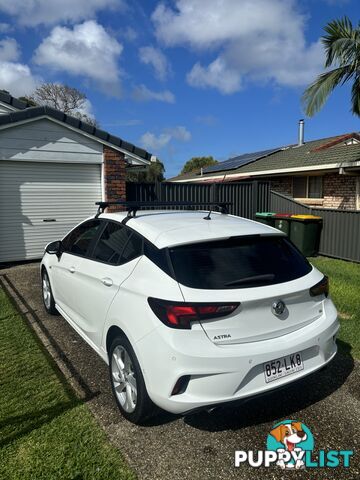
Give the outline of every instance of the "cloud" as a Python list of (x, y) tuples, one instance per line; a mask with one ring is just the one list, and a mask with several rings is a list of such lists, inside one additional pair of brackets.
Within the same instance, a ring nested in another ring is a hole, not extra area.
[(191, 133), (183, 126), (175, 126), (177, 127), (165, 129), (167, 130), (165, 131), (172, 136), (171, 137), (183, 142), (187, 142), (191, 140)]
[(218, 122), (218, 118), (213, 115), (209, 114), (210, 115), (202, 115), (195, 117), (195, 121), (204, 125), (209, 126), (213, 126), (217, 124)]
[(143, 84), (135, 87), (133, 91), (132, 95), (134, 99), (141, 102), (158, 101), (168, 103), (175, 103), (175, 97), (173, 93), (168, 90), (157, 92), (151, 90)]
[(30, 0), (0, 0), (0, 12), (7, 14), (16, 18), (17, 22), (22, 25), (30, 26), (55, 24), (61, 22), (75, 22), (91, 18), (93, 18), (98, 11), (106, 9), (125, 9), (126, 5), (124, 0)]
[(40, 78), (33, 75), (29, 67), (29, 66), (19, 63), (4, 61), (0, 61), (0, 88), (8, 91), (15, 96), (20, 96), (32, 93), (40, 81)]
[(171, 68), (167, 59), (163, 53), (158, 49), (151, 46), (147, 46), (139, 48), (139, 57), (141, 62), (152, 67), (154, 71), (156, 77), (160, 80), (164, 81), (169, 75), (171, 71)]
[(20, 50), (19, 46), (17, 42), (14, 38), (7, 38), (0, 40), (0, 61), (15, 61), (19, 59), (20, 55)]
[(158, 136), (150, 132), (147, 132), (142, 135), (140, 139), (140, 143), (145, 149), (150, 150), (158, 151), (165, 147), (170, 141), (172, 137), (168, 134), (163, 133)]
[(305, 34), (306, 18), (298, 9), (295, 0), (207, 0), (205, 9), (203, 0), (177, 0), (173, 8), (162, 3), (157, 6), (152, 15), (156, 36), (159, 42), (168, 47), (179, 46), (187, 47), (198, 54), (214, 55), (213, 59), (207, 66), (197, 61), (188, 74), (187, 79), (190, 84), (197, 87), (215, 87), (223, 94), (233, 93), (241, 89), (245, 82), (270, 82), (280, 85), (295, 87), (306, 85), (322, 70), (323, 60), (323, 52), (319, 41), (312, 43), (306, 42)]
[(85, 115), (91, 118), (91, 119), (95, 119), (95, 116), (93, 110), (93, 106), (89, 99), (85, 99), (85, 100), (81, 107), (81, 108), (76, 109), (78, 110), (76, 111), (82, 115)]
[(191, 133), (183, 126), (177, 126), (172, 128), (168, 128), (158, 135), (151, 132), (147, 132), (142, 135), (140, 139), (140, 143), (144, 148), (149, 150), (158, 151), (162, 149), (169, 144), (172, 140), (176, 140), (182, 142), (187, 142), (191, 140)]
[(13, 26), (10, 25), (10, 24), (2, 22), (0, 22), (0, 33), (7, 33), (12, 31), (13, 30)]
[(32, 93), (40, 81), (40, 78), (33, 74), (29, 66), (18, 62), (21, 54), (20, 48), (17, 42), (14, 38), (5, 38), (0, 41), (0, 88), (8, 91), (15, 96), (20, 96)]
[(129, 25), (126, 29), (121, 32), (122, 35), (127, 41), (132, 42), (136, 41), (138, 37), (138, 32), (130, 26)]
[(207, 67), (203, 67), (199, 62), (195, 64), (187, 75), (187, 81), (191, 86), (205, 88), (210, 87), (217, 88), (222, 94), (231, 94), (241, 89), (241, 76), (236, 69), (232, 69), (227, 66), (223, 59), (219, 57), (209, 65)]
[(73, 28), (62, 27), (58, 26), (53, 29), (48, 37), (44, 39), (35, 52), (34, 56), (34, 60), (36, 64), (58, 71), (63, 71), (72, 75), (84, 77), (94, 81), (97, 86), (104, 91), (111, 94), (116, 95), (120, 95), (120, 71), (118, 65), (118, 59), (122, 53), (123, 47), (118, 41), (107, 33), (103, 26), (99, 24), (95, 21), (91, 20), (74, 26)]

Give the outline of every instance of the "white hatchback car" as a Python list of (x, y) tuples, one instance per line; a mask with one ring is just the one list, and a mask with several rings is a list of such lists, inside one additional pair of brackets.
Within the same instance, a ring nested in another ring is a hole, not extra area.
[(256, 395), (297, 380), (321, 368), (336, 355), (336, 337), (339, 327), (336, 310), (328, 294), (328, 279), (313, 267), (281, 232), (273, 228), (247, 219), (214, 212), (210, 216), (203, 211), (180, 210), (144, 211), (137, 212), (102, 213), (78, 225), (62, 240), (48, 245), (41, 266), (44, 306), (49, 313), (60, 313), (109, 366), (111, 384), (116, 401), (124, 417), (138, 424), (154, 412), (155, 405), (170, 412), (181, 414)]

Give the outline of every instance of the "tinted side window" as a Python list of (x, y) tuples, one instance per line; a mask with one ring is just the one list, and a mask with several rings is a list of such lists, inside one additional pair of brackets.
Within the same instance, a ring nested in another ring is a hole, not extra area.
[(126, 263), (142, 255), (143, 251), (143, 241), (141, 237), (135, 233), (133, 233), (130, 238), (124, 249), (120, 262), (122, 264)]
[(146, 241), (144, 243), (144, 254), (156, 265), (167, 274), (171, 277), (171, 272), (168, 261), (166, 253), (166, 249), (159, 249), (157, 248), (153, 245)]
[(131, 235), (131, 232), (123, 226), (117, 223), (109, 222), (101, 235), (94, 252), (93, 257), (96, 260), (114, 265), (119, 264), (121, 255)]
[(63, 241), (64, 252), (71, 253), (82, 256), (86, 256), (93, 241), (99, 229), (100, 225), (100, 220), (91, 220), (84, 223), (75, 228)]

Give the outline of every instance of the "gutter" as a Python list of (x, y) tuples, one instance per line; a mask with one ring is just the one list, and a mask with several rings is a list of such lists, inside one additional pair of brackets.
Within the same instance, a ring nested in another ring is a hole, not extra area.
[(359, 176), (359, 172), (354, 172), (346, 170), (345, 169), (344, 167), (340, 167), (339, 170), (339, 175), (351, 176), (355, 176), (357, 177)]
[(208, 177), (206, 176), (189, 179), (181, 180), (177, 180), (172, 183), (197, 182), (202, 182), (212, 180), (222, 181), (225, 182), (226, 180), (243, 179), (251, 177), (263, 176), (276, 175), (282, 175), (290, 173), (306, 173), (312, 171), (335, 170), (342, 169), (342, 171), (346, 171), (344, 169), (348, 167), (360, 167), (360, 159), (359, 161), (343, 163), (344, 162), (338, 163), (311, 166), (307, 167), (297, 167), (285, 169), (266, 170), (260, 171), (250, 172), (235, 174), (225, 174), (214, 176)]

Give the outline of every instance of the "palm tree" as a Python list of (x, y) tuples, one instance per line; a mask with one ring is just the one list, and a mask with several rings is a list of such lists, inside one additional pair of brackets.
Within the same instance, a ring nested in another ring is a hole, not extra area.
[(302, 99), (306, 114), (311, 117), (320, 110), (323, 106), (331, 92), (338, 86), (350, 81), (352, 82), (351, 97), (351, 110), (353, 114), (360, 116), (360, 22), (357, 28), (353, 28), (352, 22), (346, 17), (328, 23), (324, 29), (326, 33), (322, 38), (322, 42), (324, 46), (326, 55), (325, 68), (336, 67), (318, 76), (316, 80), (305, 90)]

